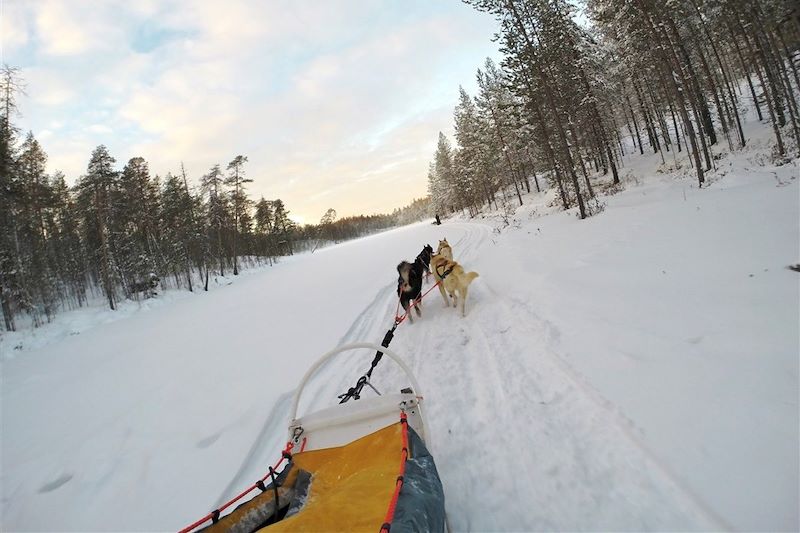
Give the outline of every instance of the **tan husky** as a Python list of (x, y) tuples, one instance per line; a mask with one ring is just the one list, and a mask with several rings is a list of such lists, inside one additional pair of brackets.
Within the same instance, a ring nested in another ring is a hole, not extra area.
[[(462, 266), (446, 257), (441, 253), (432, 257), (430, 265), (433, 274), (437, 282), (441, 282), (438, 287), (445, 302), (445, 306), (449, 307), (450, 301), (447, 295), (449, 294), (452, 299), (452, 303), (453, 307), (457, 307), (459, 295), (461, 299), (461, 309), (462, 317), (465, 316), (465, 306), (468, 293), (468, 288), (470, 284), (479, 274), (475, 272), (465, 272)], [(440, 242), (440, 251), (442, 250)]]
[(452, 247), (449, 244), (446, 239), (438, 241), (439, 243), (436, 254), (441, 255), (452, 261), (453, 259)]

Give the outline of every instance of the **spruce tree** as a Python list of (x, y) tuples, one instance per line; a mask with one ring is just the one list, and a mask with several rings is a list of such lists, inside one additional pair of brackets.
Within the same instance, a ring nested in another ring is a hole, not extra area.
[(228, 216), (227, 202), (222, 188), (224, 184), (224, 178), (219, 165), (214, 165), (207, 174), (201, 178), (201, 189), (207, 197), (205, 208), (206, 216), (208, 223), (214, 234), (213, 239), (215, 244), (209, 248), (216, 250), (214, 252), (217, 262), (220, 276), (224, 276), (223, 228), (226, 224)]
[[(232, 236), (232, 241), (233, 271), (234, 275), (238, 275), (237, 247), (237, 235), (242, 229), (246, 229), (246, 234), (250, 234), (249, 225), (249, 217), (247, 212), (250, 203), (244, 190), (244, 184), (252, 182), (253, 180), (245, 178), (244, 165), (248, 160), (246, 156), (238, 155), (228, 164), (227, 169), (229, 174), (224, 183), (232, 188), (230, 196), (234, 221)], [(239, 225), (243, 217), (247, 217), (244, 225)]]
[(92, 153), (87, 169), (87, 174), (80, 179), (77, 185), (78, 201), (78, 208), (83, 218), (83, 237), (86, 245), (92, 277), (100, 282), (110, 307), (113, 311), (116, 307), (116, 288), (121, 282), (112, 248), (111, 236), (109, 232), (110, 218), (112, 211), (112, 196), (115, 192), (117, 177), (117, 173), (113, 168), (115, 161), (104, 145), (100, 145)]

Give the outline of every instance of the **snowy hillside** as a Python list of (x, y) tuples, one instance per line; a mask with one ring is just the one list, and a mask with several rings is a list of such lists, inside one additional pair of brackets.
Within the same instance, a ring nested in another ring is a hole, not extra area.
[[(582, 530), (796, 530), (798, 526), (798, 301), (800, 274), (785, 268), (800, 261), (797, 162), (777, 168), (755, 166), (743, 156), (722, 162), (711, 187), (699, 191), (691, 179), (637, 171), (623, 192), (605, 198), (605, 212), (582, 222), (571, 211), (546, 214), (551, 195), (530, 195), (505, 228), (497, 218), (414, 225), (294, 258), (213, 292), (180, 298), (31, 351), (6, 352), (2, 368), (2, 529), (9, 531), (61, 531), (174, 530), (192, 521), (262, 474), (285, 440), (289, 395), (309, 365), (325, 350), (349, 340), (379, 341), (392, 322), (395, 305), (395, 265), (415, 256), (423, 245), (447, 236), (458, 261), (481, 274), (472, 289), (465, 319), (444, 306), (436, 290), (425, 299), (421, 321), (401, 325), (391, 346), (410, 363), (424, 391), (432, 447), (444, 485), (450, 522), (457, 531)], [(373, 354), (362, 352), (329, 366), (312, 386), (313, 408), (330, 404), (366, 369)], [(375, 370), (374, 384), (385, 391), (400, 387), (399, 373), (385, 361)]]

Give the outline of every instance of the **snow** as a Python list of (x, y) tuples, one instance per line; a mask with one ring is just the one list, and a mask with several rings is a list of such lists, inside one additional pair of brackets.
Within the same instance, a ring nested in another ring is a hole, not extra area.
[[(456, 531), (582, 530), (798, 530), (798, 379), (800, 274), (785, 268), (800, 261), (800, 196), (797, 161), (778, 167), (758, 166), (756, 149), (721, 158), (708, 188), (698, 189), (687, 166), (675, 174), (653, 172), (661, 158), (634, 156), (628, 159), (626, 190), (605, 198), (605, 212), (586, 220), (546, 207), (553, 194), (529, 194), (507, 228), (494, 214), (475, 221), (448, 220), (443, 226), (416, 224), (293, 258), (208, 293), (184, 294), (117, 320), (7, 354), (2, 362), (2, 530), (129, 531), (174, 530), (186, 525), (261, 476), (284, 444), (291, 391), (316, 357), (339, 343), (363, 340), (379, 342), (394, 318), (396, 263), (415, 257), (423, 245), (447, 237), (458, 261), (481, 276), (472, 285), (465, 319), (444, 306), (436, 290), (425, 299), (422, 320), (400, 326), (391, 347), (411, 365), (424, 392), (430, 446), (443, 480), (450, 523)], [(310, 383), (300, 413), (330, 405), (366, 370), (373, 354), (363, 351), (338, 358)], [(376, 368), (373, 381), (381, 391), (403, 387), (400, 371), (385, 360)]]
[[(109, 310), (106, 296), (97, 292), (89, 295), (87, 304), (83, 307), (58, 313), (46, 327), (34, 328), (27, 315), (20, 315), (16, 317), (18, 329), (12, 332), (0, 331), (0, 361), (15, 357), (24, 352), (41, 348), (53, 343), (59, 342), (68, 336), (77, 335), (96, 327), (129, 317), (140, 312), (162, 306), (170, 302), (190, 296), (191, 292), (187, 290), (164, 289), (157, 287), (158, 298), (141, 298), (137, 300), (122, 300), (116, 302), (116, 311)], [(215, 274), (209, 275), (209, 292), (232, 284), (235, 279), (230, 270), (226, 276)], [(261, 272), (268, 268), (265, 264), (242, 269), (240, 275), (249, 275)], [(202, 291), (202, 284), (195, 272), (196, 291)], [(284, 257), (281, 261), (292, 261), (294, 257)]]

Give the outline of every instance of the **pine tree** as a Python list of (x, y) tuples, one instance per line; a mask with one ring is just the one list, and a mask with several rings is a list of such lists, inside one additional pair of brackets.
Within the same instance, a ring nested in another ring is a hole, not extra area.
[(322, 240), (337, 241), (336, 229), (338, 229), (333, 225), (337, 218), (337, 214), (335, 209), (329, 208), (321, 218), (318, 226), (317, 227), (317, 243), (316, 248)]
[(80, 219), (75, 202), (65, 180), (63, 173), (57, 171), (51, 180), (51, 186), (53, 202), (51, 215), (48, 220), (48, 232), (52, 241), (52, 248), (54, 259), (63, 287), (62, 293), (72, 307), (80, 307), (86, 303), (87, 280), (86, 275), (87, 270), (86, 255), (80, 232)]
[(16, 167), (15, 146), (17, 130), (11, 121), (13, 115), (17, 112), (16, 97), (23, 89), (18, 69), (4, 65), (0, 71), (0, 304), (3, 314), (6, 331), (14, 331), (16, 326), (14, 317), (21, 291), (19, 272), (19, 258), (17, 254), (17, 234), (15, 214), (17, 207)]
[(164, 180), (161, 192), (161, 206), (160, 219), (163, 230), (162, 239), (166, 264), (166, 270), (173, 275), (177, 286), (182, 286), (184, 279), (192, 291), (192, 281), (191, 277), (192, 261), (190, 249), (193, 243), (196, 230), (194, 226), (193, 215), (194, 209), (193, 200), (187, 191), (182, 178), (168, 173)]
[(158, 221), (159, 203), (159, 192), (155, 181), (151, 179), (147, 162), (142, 157), (135, 157), (130, 159), (119, 176), (118, 188), (114, 192), (113, 210), (111, 224), (111, 233), (116, 244), (118, 261), (126, 296), (137, 298), (141, 291), (147, 297), (149, 292), (136, 290), (146, 284), (155, 273), (162, 277), (165, 272), (165, 261), (159, 245), (159, 225)]
[(434, 170), (435, 179), (447, 193), (444, 198), (439, 199), (445, 206), (449, 212), (454, 212), (462, 207), (457, 196), (458, 186), (454, 165), (452, 148), (447, 138), (440, 131), (437, 145), (437, 149), (434, 155), (433, 172)]
[(273, 227), (277, 242), (283, 252), (284, 245), (290, 256), (294, 254), (293, 238), (296, 231), (296, 225), (289, 217), (289, 211), (286, 210), (284, 203), (279, 199), (275, 199), (272, 204), (273, 210)]
[(32, 317), (34, 326), (41, 325), (41, 316), (43, 313), (49, 322), (55, 311), (57, 297), (54, 277), (48, 260), (44, 213), (51, 203), (51, 193), (45, 171), (47, 157), (36, 140), (30, 132), (21, 146), (17, 164), (17, 238), (18, 271), (25, 308)]
[(215, 233), (215, 251), (219, 271), (221, 276), (224, 276), (223, 226), (224, 228), (228, 215), (227, 203), (222, 188), (224, 181), (223, 175), (220, 169), (219, 165), (214, 165), (209, 172), (201, 178), (201, 190), (207, 195), (206, 210), (206, 216), (209, 222), (209, 226)]
[(273, 214), (272, 203), (262, 198), (255, 204), (255, 230), (259, 245), (260, 255), (267, 257), (271, 265), (274, 254), (274, 246), (272, 242), (273, 226)]
[(459, 146), (461, 165), (468, 176), (473, 188), (472, 203), (476, 209), (484, 198), (490, 209), (498, 186), (492, 176), (491, 150), (487, 149), (484, 133), (486, 129), (485, 125), (481, 123), (481, 118), (473, 101), (463, 88), (459, 86), (459, 102), (454, 111), (455, 138)]
[(87, 169), (87, 174), (80, 179), (77, 185), (78, 199), (78, 207), (83, 217), (83, 235), (89, 257), (89, 263), (94, 279), (99, 280), (112, 310), (116, 308), (116, 287), (121, 284), (112, 250), (109, 231), (110, 216), (112, 211), (111, 203), (117, 179), (117, 172), (112, 168), (116, 160), (109, 154), (105, 145), (100, 145), (92, 153)]
[(231, 201), (233, 209), (234, 223), (234, 229), (232, 233), (233, 263), (233, 274), (238, 276), (237, 247), (237, 235), (244, 227), (249, 234), (249, 224), (240, 227), (240, 221), (246, 216), (249, 205), (249, 201), (244, 190), (244, 184), (254, 181), (245, 177), (243, 166), (248, 160), (246, 156), (238, 155), (228, 164), (227, 168), (229, 174), (224, 183), (234, 188), (231, 192)]

